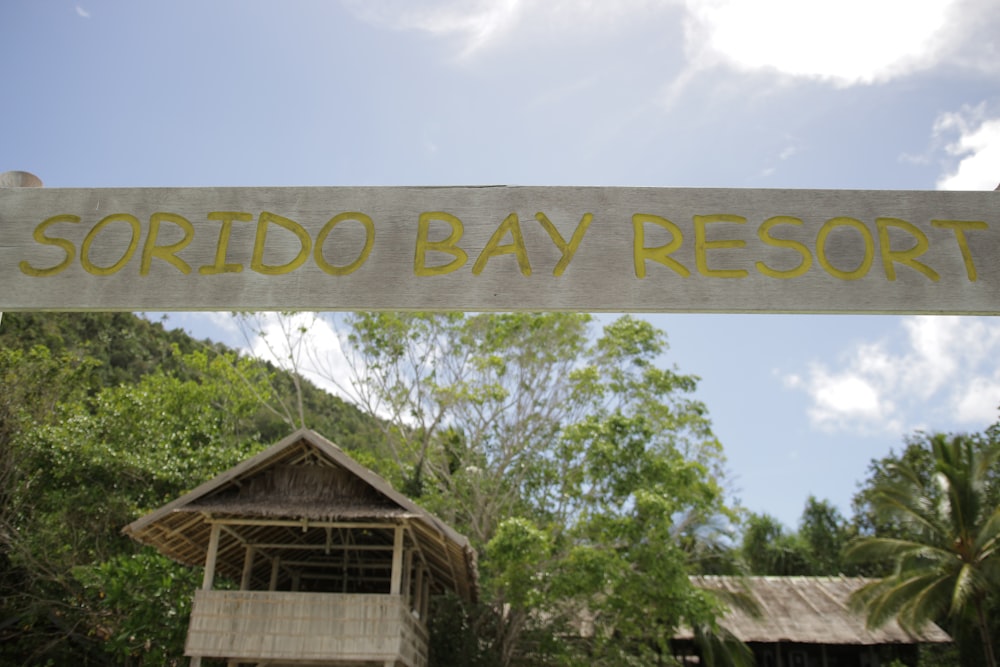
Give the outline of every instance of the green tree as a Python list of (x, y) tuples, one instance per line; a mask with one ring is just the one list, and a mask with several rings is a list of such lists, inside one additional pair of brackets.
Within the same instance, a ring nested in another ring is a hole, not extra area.
[[(916, 477), (922, 488), (936, 500), (939, 492), (933, 481), (935, 470), (935, 460), (930, 435), (919, 432), (907, 437), (901, 453), (890, 452), (887, 456), (870, 461), (867, 476), (852, 499), (854, 531), (860, 536), (901, 537), (908, 535), (911, 527), (896, 514), (882, 511), (876, 499), (883, 486), (892, 484), (898, 476), (897, 468), (902, 466), (910, 470)], [(884, 562), (867, 564), (868, 574), (883, 575), (889, 572)]]
[(198, 570), (177, 564), (151, 549), (145, 549), (137, 553), (120, 555), (94, 565), (77, 566), (71, 573), (82, 589), (78, 605), (88, 613), (84, 618), (89, 633), (100, 641), (102, 650), (118, 665), (180, 665), (182, 649), (188, 629), (186, 621), (190, 613), (192, 593), (201, 583), (201, 574)]
[(381, 448), (387, 463), (381, 470), (481, 546), (489, 542), (502, 518), (531, 514), (550, 487), (555, 463), (549, 453), (562, 425), (579, 419), (587, 398), (573, 381), (588, 344), (589, 316), (564, 314), (501, 314), (479, 315), (411, 313), (363, 313), (350, 316), (349, 357), (356, 372), (350, 388), (381, 429)]
[(797, 534), (789, 534), (779, 520), (770, 515), (751, 513), (745, 521), (740, 549), (741, 558), (750, 574), (759, 575), (788, 576), (812, 574), (812, 567), (808, 543)]
[(990, 501), (990, 480), (1000, 456), (1000, 444), (966, 436), (947, 436), (938, 434), (928, 439), (934, 462), (930, 479), (919, 469), (904, 462), (886, 466), (884, 477), (872, 488), (869, 498), (875, 517), (894, 527), (898, 536), (863, 536), (850, 545), (848, 556), (863, 561), (887, 560), (894, 564), (893, 572), (858, 591), (856, 602), (866, 610), (869, 625), (876, 626), (895, 616), (904, 627), (918, 627), (927, 621), (947, 619), (958, 626), (971, 621), (979, 630), (985, 665), (997, 666), (987, 608), (1000, 592), (1000, 507)]
[[(0, 347), (0, 664), (14, 651), (29, 653), (38, 645), (52, 640), (51, 633), (36, 634), (29, 623), (25, 631), (26, 611), (36, 599), (47, 597), (37, 584), (46, 580), (51, 571), (44, 569), (25, 547), (26, 537), (24, 517), (34, 510), (28, 493), (33, 475), (29, 454), (22, 445), (25, 431), (56, 423), (59, 418), (59, 407), (63, 401), (80, 400), (89, 386), (93, 364), (67, 355), (54, 355), (44, 346), (36, 345), (24, 350)], [(49, 627), (62, 623), (60, 606), (49, 606)], [(88, 650), (77, 647), (78, 664), (86, 664)], [(25, 651), (19, 650), (24, 634), (35, 634)]]
[(843, 563), (842, 553), (852, 534), (851, 526), (832, 503), (809, 496), (800, 518), (798, 530), (790, 533), (773, 515), (749, 513), (744, 520), (739, 555), (745, 569), (748, 573), (756, 575), (792, 576), (800, 575), (807, 576), (834, 575), (847, 572), (850, 568)]
[[(48, 423), (23, 423), (13, 438), (18, 483), (10, 490), (16, 512), (11, 519), (11, 538), (5, 546), (10, 569), (19, 575), (19, 582), (3, 590), (4, 641), (0, 647), (0, 660), (31, 664), (55, 663), (102, 664), (101, 657), (129, 655), (128, 665), (169, 665), (166, 655), (181, 656), (176, 629), (185, 625), (184, 606), (177, 596), (191, 596), (170, 582), (185, 580), (180, 567), (147, 558), (129, 559), (139, 548), (119, 533), (124, 524), (254, 453), (260, 447), (250, 427), (261, 387), (248, 386), (252, 363), (199, 352), (177, 355), (187, 380), (164, 372), (145, 373), (137, 383), (104, 388), (89, 396), (72, 394), (50, 406), (53, 414)], [(122, 571), (132, 571), (134, 588), (128, 587)], [(159, 613), (174, 608), (177, 618)], [(172, 628), (162, 627), (167, 618)]]
[(44, 346), (36, 346), (28, 350), (0, 348), (0, 558), (6, 564), (15, 537), (14, 524), (19, 511), (20, 491), (24, 483), (24, 453), (17, 443), (25, 429), (52, 423), (57, 417), (56, 407), (63, 401), (83, 394), (88, 383), (88, 373), (94, 366), (67, 356), (54, 356)]
[[(485, 603), (493, 613), (469, 613), (481, 633), (480, 639), (503, 664), (529, 664), (548, 652), (566, 663), (574, 652), (591, 664), (627, 664), (623, 661), (669, 660), (667, 642), (680, 622), (710, 626), (722, 605), (689, 583), (691, 544), (717, 516), (725, 515), (722, 453), (703, 404), (691, 398), (698, 379), (661, 365), (667, 347), (665, 335), (647, 322), (629, 317), (618, 318), (595, 335), (588, 315), (557, 313), (481, 314), (374, 313), (350, 316), (347, 355), (355, 370), (350, 389), (382, 428), (382, 447), (391, 466), (385, 472), (428, 507), (467, 534), (481, 552)], [(598, 629), (585, 642), (546, 643), (545, 638), (579, 636), (580, 615), (591, 617)]]
[(848, 572), (843, 561), (843, 552), (851, 536), (849, 523), (832, 503), (827, 500), (820, 500), (811, 495), (807, 499), (801, 517), (797, 536), (807, 546), (810, 574), (815, 575), (835, 575)]

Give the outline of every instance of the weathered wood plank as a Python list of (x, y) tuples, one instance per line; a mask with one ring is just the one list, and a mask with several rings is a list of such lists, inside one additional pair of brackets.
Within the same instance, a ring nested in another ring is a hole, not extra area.
[(410, 667), (423, 667), (427, 662), (427, 632), (423, 624), (411, 615), (402, 596), (376, 595), (307, 594), (263, 592), (198, 590), (194, 597), (185, 654), (197, 657), (239, 658), (263, 662), (271, 660), (284, 662), (303, 661), (327, 662), (344, 661), (398, 661)]
[(1000, 192), (972, 192), (711, 189), (499, 186), (495, 187), (175, 188), (105, 189), (0, 189), (0, 310), (559, 310), (661, 312), (846, 312), (1000, 314)]

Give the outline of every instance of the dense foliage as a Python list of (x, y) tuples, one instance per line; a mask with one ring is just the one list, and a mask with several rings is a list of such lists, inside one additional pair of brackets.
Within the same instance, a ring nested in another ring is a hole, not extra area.
[[(124, 525), (249, 456), (291, 430), (264, 407), (275, 387), (288, 380), (267, 366), (136, 317), (122, 314), (5, 314), (0, 329), (0, 545), (0, 665), (163, 665), (180, 664), (189, 601), (197, 574), (132, 543), (119, 533)], [(328, 397), (314, 409), (329, 416), (344, 415), (347, 429), (364, 416), (331, 396), (313, 389), (313, 395)]]
[[(715, 624), (724, 603), (691, 585), (690, 574), (866, 575), (884, 582), (870, 591), (881, 616), (910, 613), (898, 584), (923, 566), (955, 564), (923, 550), (934, 518), (942, 553), (967, 539), (950, 535), (946, 509), (973, 502), (979, 552), (962, 605), (922, 606), (913, 620), (934, 619), (954, 635), (956, 646), (924, 650), (921, 665), (945, 667), (985, 663), (983, 636), (1000, 635), (995, 532), (1000, 528), (999, 428), (959, 439), (915, 433), (900, 452), (875, 460), (855, 496), (851, 519), (826, 500), (809, 497), (793, 530), (770, 516), (742, 512), (727, 501), (722, 447), (713, 435), (706, 407), (692, 397), (698, 379), (665, 365), (666, 335), (631, 316), (599, 323), (581, 314), (357, 314), (341, 319), (349, 376), (340, 364), (328, 378), (356, 396), (356, 406), (320, 390), (305, 378), (295, 355), (307, 353), (309, 327), (291, 319), (285, 331), (294, 353), (263, 363), (130, 314), (5, 314), (0, 327), (0, 665), (180, 665), (190, 599), (200, 575), (122, 537), (121, 527), (305, 424), (330, 438), (468, 536), (479, 553), (482, 597), (477, 606), (439, 598), (431, 627), (433, 665), (672, 665), (670, 636), (682, 624), (694, 629), (708, 665), (747, 664), (748, 655)], [(923, 522), (886, 504), (906, 497), (930, 513)], [(979, 460), (975, 481), (962, 464)], [(964, 478), (968, 491), (949, 495)]]
[(4, 371), (4, 387), (31, 395), (54, 393), (45, 413), (32, 415), (32, 400), (10, 409), (20, 427), (10, 430), (5, 446), (3, 558), (3, 633), (0, 656), (12, 664), (108, 664), (107, 652), (116, 657), (114, 664), (167, 664), (165, 656), (177, 656), (178, 627), (160, 621), (159, 607), (184, 617), (183, 589), (189, 596), (192, 573), (153, 554), (142, 552), (119, 534), (123, 525), (185, 491), (197, 480), (232, 466), (258, 448), (258, 439), (248, 430), (262, 387), (249, 363), (196, 351), (176, 359), (193, 377), (185, 380), (162, 371), (152, 371), (134, 384), (99, 387), (88, 393), (79, 392), (72, 377), (53, 387), (47, 378), (61, 374), (89, 375), (96, 366), (86, 360), (76, 365), (51, 356), (39, 346), (26, 353), (6, 348), (0, 350), (0, 366)]
[[(696, 379), (656, 365), (666, 348), (664, 335), (638, 319), (622, 318), (595, 335), (590, 317), (579, 315), (357, 315), (350, 321), (351, 342), (361, 374), (352, 379), (367, 415), (314, 388), (294, 366), (290, 373), (128, 314), (7, 314), (0, 332), (3, 487), (0, 658), (7, 664), (175, 664), (179, 656), (193, 574), (121, 538), (120, 527), (305, 423), (337, 441), (471, 537), (481, 557), (483, 605), (438, 615), (439, 623), (467, 626), (468, 641), (434, 641), (438, 663), (445, 664), (457, 650), (467, 664), (542, 662), (617, 664), (669, 659), (667, 640), (681, 621), (711, 630), (719, 603), (690, 586), (687, 576), (699, 527), (720, 516), (733, 518), (723, 499), (721, 447), (712, 434), (704, 406), (690, 398)], [(579, 625), (585, 616), (598, 630), (580, 638)]]
[[(183, 380), (196, 379), (200, 371), (184, 363), (185, 356), (196, 351), (210, 355), (234, 355), (235, 351), (207, 340), (196, 340), (180, 329), (167, 329), (168, 316), (157, 323), (128, 313), (5, 313), (0, 321), (0, 347), (29, 351), (36, 347), (44, 348), (53, 356), (66, 356), (77, 361), (87, 359), (93, 368), (87, 381), (90, 389), (134, 384), (152, 372), (159, 372)], [(262, 370), (268, 382), (250, 418), (251, 426), (264, 442), (277, 441), (301, 425), (297, 416), (275, 407), (299, 394), (303, 405), (303, 413), (308, 426), (349, 450), (364, 448), (369, 427), (366, 416), (352, 405), (306, 381), (300, 382), (290, 374), (269, 363), (263, 363)]]

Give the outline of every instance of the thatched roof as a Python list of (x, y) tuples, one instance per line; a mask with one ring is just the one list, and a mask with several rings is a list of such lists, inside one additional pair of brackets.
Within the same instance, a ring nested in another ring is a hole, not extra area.
[[(151, 545), (174, 560), (190, 566), (201, 566), (205, 563), (212, 521), (241, 521), (239, 539), (249, 543), (289, 543), (305, 551), (316, 547), (304, 530), (312, 522), (362, 523), (367, 526), (404, 525), (431, 568), (437, 590), (452, 590), (468, 600), (478, 597), (476, 555), (465, 537), (397, 491), (388, 482), (355, 461), (334, 444), (309, 429), (299, 430), (262, 452), (125, 527), (123, 532), (141, 543)], [(237, 543), (230, 549), (220, 549), (217, 568), (227, 576), (239, 576), (243, 566), (244, 553)], [(391, 531), (372, 530), (365, 530), (362, 537), (369, 547), (392, 544)], [(295, 531), (278, 523), (296, 522)]]
[[(703, 576), (691, 578), (697, 587), (726, 594), (750, 593), (759, 606), (761, 614), (758, 618), (733, 607), (719, 623), (743, 642), (775, 643), (780, 642), (837, 645), (862, 645), (940, 643), (951, 641), (950, 637), (936, 625), (929, 623), (918, 633), (910, 633), (893, 620), (878, 629), (866, 629), (864, 615), (853, 610), (848, 603), (850, 595), (871, 580), (852, 577), (748, 577)], [(690, 639), (689, 630), (686, 637), (682, 635), (677, 639)]]

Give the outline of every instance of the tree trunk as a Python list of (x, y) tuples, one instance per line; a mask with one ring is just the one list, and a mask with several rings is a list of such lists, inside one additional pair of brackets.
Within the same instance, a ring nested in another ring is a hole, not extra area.
[(975, 603), (978, 623), (983, 643), (983, 649), (987, 667), (997, 667), (996, 659), (993, 649), (992, 637), (990, 635), (989, 628), (983, 606), (983, 600), (980, 596)]

